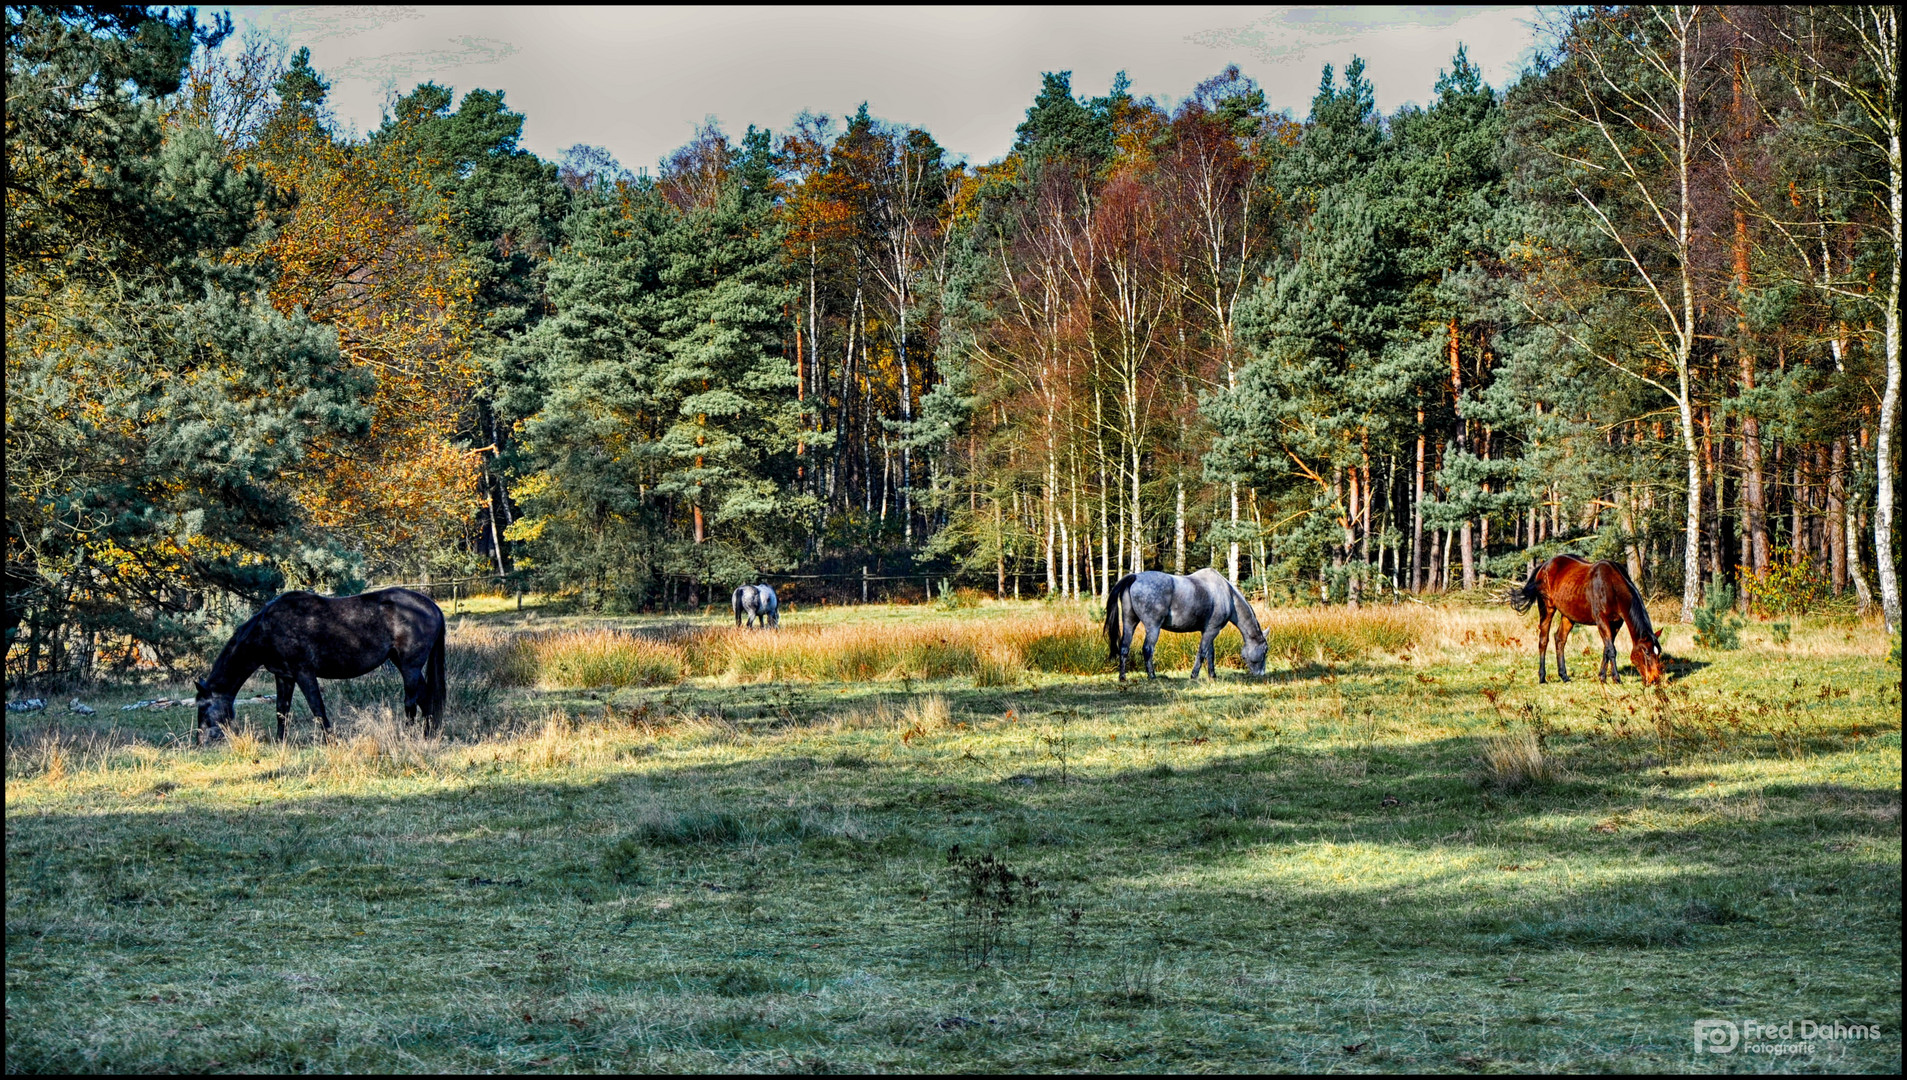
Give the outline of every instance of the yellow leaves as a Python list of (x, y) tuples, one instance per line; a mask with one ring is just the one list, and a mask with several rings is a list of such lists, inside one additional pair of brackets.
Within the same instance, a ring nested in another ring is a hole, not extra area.
[(541, 537), (547, 525), (547, 520), (539, 517), (521, 517), (510, 524), (504, 531), (504, 539), (514, 542), (533, 542)]
[(335, 143), (317, 126), (297, 122), (277, 131), (258, 162), (272, 181), (295, 199), (295, 211), (267, 244), (247, 255), (279, 268), (269, 299), (280, 311), (304, 310), (313, 320), (336, 328), (342, 356), (372, 377), (370, 433), (355, 439), (317, 440), (291, 479), (297, 499), (320, 529), (351, 538), (368, 551), (436, 540), (461, 529), (481, 504), (478, 460), (455, 445), (457, 416), (475, 391), (478, 369), (470, 345), (479, 327), (474, 273), (449, 240), (452, 210), (421, 164), (396, 143), (379, 147)]

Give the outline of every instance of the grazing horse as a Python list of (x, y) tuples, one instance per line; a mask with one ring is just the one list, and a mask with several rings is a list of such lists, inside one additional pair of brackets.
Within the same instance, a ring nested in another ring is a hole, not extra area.
[(1540, 616), (1538, 641), (1539, 683), (1546, 682), (1546, 658), (1552, 615), (1560, 618), (1554, 641), (1559, 680), (1568, 681), (1565, 645), (1575, 623), (1595, 623), (1603, 640), (1603, 655), (1598, 671), (1599, 682), (1608, 677), (1620, 682), (1614, 637), (1627, 620), (1632, 643), (1631, 658), (1644, 684), (1653, 686), (1663, 679), (1664, 667), (1660, 644), (1638, 590), (1620, 565), (1609, 561), (1591, 562), (1572, 554), (1558, 554), (1534, 569), (1522, 587), (1512, 589), (1506, 598), (1519, 614), (1536, 602)]
[(779, 622), (778, 596), (768, 584), (741, 586), (734, 591), (732, 602), (737, 627), (743, 627), (745, 616), (750, 626), (772, 627), (778, 630)]
[(1214, 641), (1228, 622), (1237, 625), (1244, 639), (1242, 655), (1252, 675), (1263, 675), (1268, 642), (1246, 597), (1220, 572), (1206, 567), (1187, 577), (1152, 570), (1124, 576), (1109, 590), (1104, 627), (1109, 647), (1109, 659), (1118, 659), (1121, 681), (1126, 678), (1132, 634), (1140, 624), (1144, 625), (1143, 655), (1148, 678), (1157, 678), (1153, 663), (1155, 643), (1160, 630), (1202, 633), (1191, 678), (1197, 680), (1201, 664), (1216, 678)]
[(351, 679), (367, 674), (388, 661), (397, 667), (403, 679), (407, 720), (423, 709), (425, 734), (433, 734), (441, 722), (446, 693), (444, 616), (431, 597), (408, 589), (390, 588), (348, 597), (328, 597), (305, 591), (288, 592), (270, 601), (236, 631), (217, 658), (208, 677), (197, 682), (200, 736), (208, 742), (222, 737), (233, 716), (233, 697), (246, 680), (262, 666), (277, 678), (277, 737), (285, 739), (295, 684), (328, 737), (331, 728), (317, 679)]

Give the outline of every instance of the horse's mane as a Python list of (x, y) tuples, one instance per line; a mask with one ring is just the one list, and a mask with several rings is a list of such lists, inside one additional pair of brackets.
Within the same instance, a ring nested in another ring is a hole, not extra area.
[(249, 667), (236, 659), (241, 647), (248, 645), (261, 619), (280, 599), (275, 597), (264, 605), (234, 631), (216, 657), (204, 681), (214, 693), (225, 693), (216, 687), (216, 683), (232, 679), (232, 672), (239, 667), (243, 670), (231, 692), (236, 694), (237, 688), (257, 670), (258, 664), (254, 663)]
[(1267, 640), (1249, 600), (1236, 585), (1228, 581), (1234, 600), (1234, 616), (1244, 636), (1249, 640), (1254, 637), (1259, 641)]
[(1610, 564), (1616, 567), (1629, 591), (1630, 595), (1628, 618), (1632, 638), (1638, 628), (1652, 641), (1656, 641), (1659, 649), (1659, 639), (1652, 626), (1642, 594), (1621, 564), (1612, 560)]

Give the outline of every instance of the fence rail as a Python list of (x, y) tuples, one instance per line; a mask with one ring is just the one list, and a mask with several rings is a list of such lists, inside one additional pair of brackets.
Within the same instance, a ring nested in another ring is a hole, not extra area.
[[(492, 574), (422, 582), (391, 582), (369, 585), (366, 589), (405, 588), (422, 591), (436, 600), (447, 593), (453, 601), (474, 594), (473, 585), (500, 585), (507, 591), (512, 584), (518, 594), (528, 591), (531, 576), (523, 572), (515, 572), (506, 575)], [(762, 573), (755, 579), (766, 583), (810, 580), (818, 581), (862, 582), (864, 599), (867, 585), (878, 582), (921, 582), (930, 599), (935, 572), (927, 571), (905, 574), (874, 574), (864, 567), (860, 570), (829, 573)], [(940, 577), (949, 576), (943, 572)]]

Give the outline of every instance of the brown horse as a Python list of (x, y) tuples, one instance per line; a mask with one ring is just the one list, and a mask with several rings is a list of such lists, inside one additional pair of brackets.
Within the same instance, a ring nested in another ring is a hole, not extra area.
[(1552, 616), (1561, 618), (1554, 640), (1559, 678), (1568, 682), (1565, 654), (1566, 641), (1576, 623), (1593, 623), (1599, 628), (1604, 648), (1598, 675), (1599, 682), (1607, 676), (1620, 683), (1614, 640), (1626, 620), (1632, 641), (1631, 659), (1646, 686), (1661, 682), (1664, 671), (1661, 649), (1638, 590), (1621, 567), (1610, 561), (1592, 562), (1570, 554), (1559, 554), (1537, 567), (1524, 584), (1506, 597), (1519, 614), (1536, 602), (1540, 614), (1538, 644), (1539, 683), (1546, 682), (1546, 654)]

